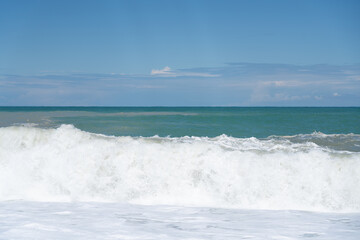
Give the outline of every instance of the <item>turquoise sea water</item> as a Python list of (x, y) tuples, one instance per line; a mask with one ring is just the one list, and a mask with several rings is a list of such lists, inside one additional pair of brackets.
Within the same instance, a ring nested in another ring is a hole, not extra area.
[(264, 138), (272, 135), (283, 136), (302, 134), (310, 134), (316, 132), (328, 134), (339, 134), (360, 133), (360, 108), (341, 108), (301, 107), (297, 108), (247, 107), (242, 108), (232, 107), (0, 107), (0, 127), (4, 127), (18, 124), (33, 123), (40, 127), (57, 127), (63, 124), (70, 124), (84, 131), (119, 136), (168, 136), (172, 137), (191, 136), (204, 136), (213, 137), (225, 134), (229, 136), (244, 138), (249, 137)]

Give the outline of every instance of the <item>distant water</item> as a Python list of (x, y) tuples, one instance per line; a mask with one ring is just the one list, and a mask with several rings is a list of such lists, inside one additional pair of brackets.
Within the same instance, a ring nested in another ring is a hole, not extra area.
[(142, 136), (147, 137), (156, 135), (164, 137), (201, 136), (214, 137), (224, 134), (229, 136), (242, 138), (247, 137), (265, 138), (272, 135), (285, 136), (318, 132), (326, 134), (360, 134), (360, 108), (285, 108), (258, 107), (254, 108), (216, 107), (195, 107), (191, 108), (175, 107), (59, 107), (0, 107), (0, 127), (29, 123), (35, 124), (39, 127), (57, 127), (63, 124), (70, 124), (84, 131), (108, 135), (123, 136)]
[[(305, 238), (326, 239), (357, 239), (360, 233), (360, 108), (154, 108), (50, 107), (1, 107), (0, 112), (0, 211), (11, 223), (0, 217), (0, 236), (13, 239), (26, 239), (24, 233), (31, 232), (40, 238), (53, 238), (47, 232), (54, 231), (70, 238), (88, 227), (81, 225), (56, 224), (62, 221), (62, 216), (75, 213), (89, 224), (93, 224), (100, 208), (105, 213), (104, 220), (114, 234), (103, 239), (111, 239), (180, 239), (195, 237), (199, 239), (239, 239), (243, 238), (262, 239), (301, 239)], [(281, 221), (290, 221), (295, 230), (294, 234), (281, 226)], [(150, 229), (162, 229), (166, 237), (155, 232), (143, 232), (145, 225)], [(88, 239), (95, 235), (92, 228), (88, 228), (90, 235), (84, 234), (82, 239)], [(54, 212), (54, 216), (47, 214), (49, 206)], [(32, 223), (26, 223), (22, 219), (32, 219)], [(118, 207), (123, 210), (114, 216)], [(154, 208), (139, 207), (147, 204)], [(174, 213), (178, 220), (171, 220)], [(230, 229), (229, 221), (235, 226)], [(279, 225), (273, 222), (279, 218)], [(117, 231), (119, 227), (126, 232)]]

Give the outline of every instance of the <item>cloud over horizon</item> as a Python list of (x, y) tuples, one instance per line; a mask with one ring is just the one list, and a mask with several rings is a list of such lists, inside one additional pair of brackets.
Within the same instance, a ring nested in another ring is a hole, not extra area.
[(162, 77), (218, 77), (221, 75), (216, 74), (212, 74), (204, 72), (189, 72), (185, 70), (177, 70), (175, 71), (170, 68), (170, 67), (167, 66), (162, 69), (158, 70), (156, 69), (152, 69), (151, 71), (151, 75), (154, 75)]
[(247, 63), (230, 63), (220, 67), (173, 69), (167, 66), (158, 70), (152, 69), (150, 74), (115, 74), (63, 73), (59, 74), (43, 73), (36, 75), (16, 75), (4, 74), (0, 75), (0, 106), (29, 105), (59, 105), (140, 106), (360, 106), (360, 65), (303, 65), (281, 64)]

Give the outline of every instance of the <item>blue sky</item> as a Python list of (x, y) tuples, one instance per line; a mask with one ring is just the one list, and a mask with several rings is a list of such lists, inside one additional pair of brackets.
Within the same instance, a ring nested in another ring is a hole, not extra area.
[(79, 1), (9, 1), (0, 1), (0, 105), (51, 105), (170, 106), (360, 106), (360, 1), (255, 1)]

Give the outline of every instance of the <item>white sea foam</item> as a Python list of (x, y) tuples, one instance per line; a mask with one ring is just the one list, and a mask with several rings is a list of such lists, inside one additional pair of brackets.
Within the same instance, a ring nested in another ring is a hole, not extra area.
[(320, 211), (337, 211), (360, 212), (360, 153), (334, 150), (306, 141), (296, 143), (284, 138), (272, 138), (261, 140), (254, 138), (234, 138), (223, 135), (215, 138), (197, 137), (168, 138), (154, 137), (148, 138), (112, 137), (84, 132), (70, 125), (63, 125), (56, 129), (43, 129), (27, 126), (16, 126), (0, 128), (0, 201), (19, 199), (34, 201), (100, 201), (125, 202), (143, 204), (164, 204), (221, 207), (252, 209), (290, 209)]
[(200, 240), (234, 240), (245, 239), (260, 240), (269, 239), (274, 240), (294, 239), (340, 240), (338, 239), (359, 240), (360, 213), (325, 213), (301, 211), (275, 210), (253, 210), (174, 206), (154, 205), (150, 206), (116, 203), (83, 202), (79, 203), (12, 201), (0, 202), (0, 239), (22, 240), (37, 239), (51, 239), (64, 240), (70, 239), (83, 240), (94, 239), (109, 240), (120, 239), (175, 240), (193, 239)]

